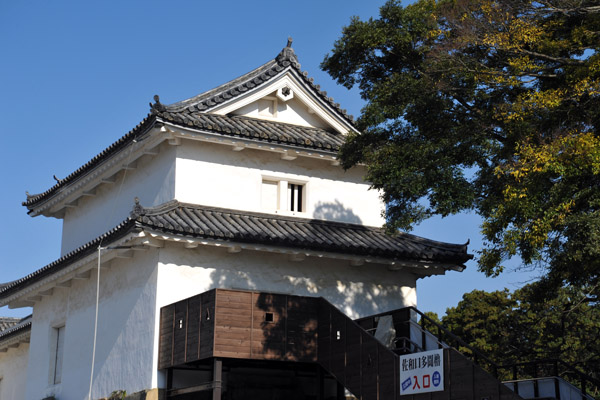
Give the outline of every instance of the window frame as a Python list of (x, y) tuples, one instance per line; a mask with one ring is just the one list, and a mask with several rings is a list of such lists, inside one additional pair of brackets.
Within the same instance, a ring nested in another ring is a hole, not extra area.
[[(262, 175), (260, 195), (260, 209), (263, 211), (289, 215), (299, 215), (306, 216), (307, 212), (308, 196), (308, 180), (290, 179), (285, 177), (268, 175)], [(266, 183), (277, 183), (277, 203), (275, 207), (269, 206), (265, 206), (263, 185)], [(296, 193), (300, 192), (300, 199), (294, 198), (295, 202), (295, 206), (292, 206), (292, 196), (288, 193), (294, 193), (294, 187), (297, 187)], [(300, 210), (295, 210), (295, 208), (299, 205)]]

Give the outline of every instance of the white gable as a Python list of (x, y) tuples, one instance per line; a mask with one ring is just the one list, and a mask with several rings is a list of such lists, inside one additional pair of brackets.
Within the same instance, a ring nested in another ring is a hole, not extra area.
[(213, 109), (209, 112), (221, 115), (238, 115), (304, 126), (334, 130), (341, 134), (347, 134), (350, 128), (347, 122), (342, 120), (336, 113), (329, 109), (307, 89), (306, 85), (298, 80), (290, 71), (260, 87), (241, 96), (236, 97), (229, 102)]

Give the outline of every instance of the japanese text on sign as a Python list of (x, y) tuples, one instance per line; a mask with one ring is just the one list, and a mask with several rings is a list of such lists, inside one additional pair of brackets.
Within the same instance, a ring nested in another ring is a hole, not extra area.
[(406, 355), (400, 357), (400, 393), (401, 395), (440, 391), (444, 391), (443, 372), (443, 349), (417, 353)]

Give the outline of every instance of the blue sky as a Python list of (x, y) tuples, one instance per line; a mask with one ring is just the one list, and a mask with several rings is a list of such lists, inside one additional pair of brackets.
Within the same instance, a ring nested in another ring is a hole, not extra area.
[[(264, 0), (259, 2), (145, 1), (34, 1), (24, 2), (0, 2), (0, 107), (2, 145), (0, 151), (2, 186), (1, 204), (4, 215), (1, 237), (0, 283), (20, 278), (59, 258), (61, 221), (42, 217), (30, 218), (21, 204), (27, 191), (34, 193), (45, 191), (54, 184), (53, 175), (64, 178), (139, 123), (147, 114), (154, 94), (159, 94), (162, 103), (170, 103), (193, 96), (249, 71), (276, 56), (290, 36), (302, 66), (326, 91), (354, 115), (359, 115), (362, 104), (357, 91), (349, 91), (333, 82), (318, 66), (353, 14), (365, 19), (376, 16), (383, 1), (343, 0), (293, 2)], [(464, 293), (476, 289), (492, 290), (518, 287), (536, 274), (517, 271), (492, 280), (477, 272), (476, 262), (469, 262), (464, 273), (451, 272), (445, 276), (418, 280), (419, 309), (444, 313), (446, 307), (456, 305)], [(412, 232), (435, 239), (459, 243), (471, 239), (470, 253), (481, 247), (478, 216), (468, 214), (427, 221)], [(24, 315), (29, 309), (9, 310), (3, 307), (0, 315)]]

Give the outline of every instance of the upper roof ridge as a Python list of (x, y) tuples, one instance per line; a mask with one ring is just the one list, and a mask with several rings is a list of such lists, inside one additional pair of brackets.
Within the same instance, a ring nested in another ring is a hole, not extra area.
[(309, 77), (307, 71), (303, 71), (296, 55), (292, 47), (292, 40), (290, 36), (286, 45), (274, 59), (241, 76), (196, 96), (167, 105), (160, 103), (155, 95), (155, 104), (150, 104), (152, 114), (159, 114), (163, 112), (176, 113), (186, 113), (207, 112), (223, 103), (248, 91), (266, 82), (279, 75), (286, 70), (294, 70), (299, 78), (312, 89), (319, 98), (331, 107), (353, 126), (354, 116), (347, 114), (346, 110), (341, 108), (340, 104), (335, 102), (333, 98), (328, 96), (326, 91), (321, 90), (320, 85), (314, 83), (314, 79)]

